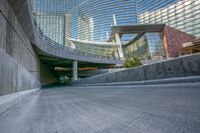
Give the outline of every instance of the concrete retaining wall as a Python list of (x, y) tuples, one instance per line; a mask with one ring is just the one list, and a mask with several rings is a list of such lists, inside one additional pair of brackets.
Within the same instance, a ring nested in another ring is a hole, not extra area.
[(105, 74), (83, 79), (74, 82), (72, 83), (79, 84), (86, 84), (105, 83), (119, 82), (136, 81), (149, 80), (160, 79), (176, 77), (193, 76), (195, 76), (200, 75), (200, 54), (196, 54), (194, 55), (190, 55), (170, 60), (157, 63), (153, 64), (151, 64), (135, 68), (127, 69), (122, 71)]
[(18, 63), (11, 57), (0, 48), (0, 95), (3, 95), (20, 91), (28, 90), (38, 88), (40, 88), (40, 83), (38, 79), (31, 73), (24, 68), (23, 66)]
[(40, 75), (40, 63), (39, 59), (30, 42), (28, 37), (25, 32), (12, 8), (8, 2), (8, 0), (0, 0), (0, 95), (3, 95), (15, 92), (32, 89), (35, 88), (40, 88), (40, 81), (39, 83)]
[(19, 21), (20, 18), (17, 17), (12, 8), (8, 2), (8, 0), (0, 0), (0, 46), (5, 52), (13, 58), (20, 64), (39, 79), (40, 77), (40, 62), (38, 57), (31, 44), (27, 35), (24, 31), (24, 30)]

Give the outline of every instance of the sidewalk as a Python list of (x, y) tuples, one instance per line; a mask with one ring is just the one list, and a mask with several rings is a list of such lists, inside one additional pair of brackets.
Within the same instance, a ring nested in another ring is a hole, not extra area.
[(39, 88), (35, 89), (33, 89), (19, 92), (6, 95), (2, 96), (0, 96), (0, 115), (1, 115), (5, 112), (11, 108), (24, 100), (26, 96), (30, 95), (28, 94), (33, 94), (35, 92), (39, 90)]

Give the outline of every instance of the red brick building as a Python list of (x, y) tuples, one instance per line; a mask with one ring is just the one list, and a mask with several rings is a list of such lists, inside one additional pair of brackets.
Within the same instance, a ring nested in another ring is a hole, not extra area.
[(163, 30), (163, 43), (165, 51), (167, 57), (176, 57), (184, 53), (182, 45), (184, 43), (189, 42), (195, 39), (195, 37), (191, 35), (186, 33), (173, 28), (166, 25)]

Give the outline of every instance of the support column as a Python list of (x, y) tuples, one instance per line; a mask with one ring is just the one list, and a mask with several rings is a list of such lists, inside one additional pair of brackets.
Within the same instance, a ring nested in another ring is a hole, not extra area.
[(167, 59), (169, 59), (169, 55), (167, 41), (166, 35), (167, 34), (163, 33), (163, 45), (166, 56)]
[(73, 61), (73, 79), (74, 81), (78, 79), (78, 61)]
[(120, 39), (120, 37), (119, 33), (115, 33), (116, 44), (117, 43), (118, 44), (118, 48), (119, 56), (121, 60), (124, 60), (124, 56), (122, 47)]
[[(118, 49), (119, 57), (121, 60), (124, 60), (124, 56), (122, 47), (120, 39), (120, 37), (119, 33), (115, 33), (115, 40), (118, 46), (117, 45)], [(113, 23), (115, 27), (117, 24), (116, 18), (114, 13), (113, 15)]]

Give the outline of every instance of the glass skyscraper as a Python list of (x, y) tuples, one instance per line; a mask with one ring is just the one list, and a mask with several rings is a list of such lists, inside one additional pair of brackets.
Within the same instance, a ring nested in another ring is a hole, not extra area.
[(178, 1), (179, 0), (140, 0), (136, 1), (138, 2), (138, 9), (137, 7), (138, 11), (138, 14), (141, 14), (145, 12), (150, 12), (160, 9), (162, 9), (168, 6), (169, 5), (170, 5)]
[[(67, 34), (65, 29), (71, 27), (67, 27), (67, 23), (69, 23), (68, 16), (65, 15), (67, 12), (79, 4), (81, 1), (75, 0), (34, 0), (33, 8), (35, 17), (38, 25), (40, 29), (44, 32), (45, 35), (54, 41), (60, 44), (64, 44), (65, 40), (65, 34)], [(67, 20), (65, 19), (66, 17), (67, 19)]]
[(112, 24), (113, 26), (113, 18), (114, 16), (117, 24), (118, 25), (136, 24), (137, 22), (137, 15), (136, 0), (86, 0), (71, 10), (70, 12), (72, 16), (72, 36), (70, 37), (83, 40), (92, 40), (107, 41), (110, 35), (111, 29)]
[(61, 44), (66, 44), (65, 38), (71, 38), (83, 40), (102, 41), (107, 41), (110, 35), (111, 29), (112, 24), (113, 26), (113, 19), (115, 19), (117, 25), (144, 24), (159, 23), (163, 23), (179, 29), (188, 33), (198, 36), (200, 36), (199, 26), (200, 24), (199, 13), (200, 15), (200, 8), (199, 4), (200, 0), (101, 0), (103, 1), (97, 0), (34, 0), (34, 13), (36, 17), (36, 20), (40, 28), (48, 37), (57, 42)]
[(71, 38), (83, 40), (102, 41), (107, 41), (110, 35), (111, 29), (112, 24), (113, 26), (113, 18), (114, 16), (118, 26), (119, 25), (137, 24), (137, 0), (105, 0), (101, 1), (97, 0), (55, 0), (34, 0), (34, 13), (36, 17), (36, 20), (41, 30), (49, 37), (55, 41), (62, 44), (65, 43), (64, 38)]
[[(35, 16), (36, 22), (41, 31), (50, 39), (62, 45), (67, 45), (76, 49), (83, 51), (94, 53), (98, 55), (103, 51), (107, 51), (104, 55), (113, 57), (113, 55), (117, 55), (116, 50), (118, 46), (114, 46), (114, 44), (109, 46), (105, 43), (111, 38), (111, 27), (114, 25), (120, 26), (126, 25), (149, 24), (166, 24), (181, 31), (188, 33), (197, 37), (200, 37), (200, 0), (34, 0), (33, 11)], [(142, 51), (146, 51), (145, 58), (149, 59), (154, 57), (165, 56), (163, 49), (163, 44), (162, 39), (163, 35), (159, 33), (146, 33), (141, 39), (135, 42), (135, 46), (130, 46), (124, 50), (125, 55), (129, 55), (131, 49), (132, 52), (137, 51), (135, 54), (139, 53), (142, 58)], [(121, 42), (123, 45), (138, 35), (135, 34), (124, 34), (121, 38)], [(97, 47), (96, 42), (101, 42), (104, 44)], [(155, 39), (157, 41), (152, 41)]]
[[(200, 0), (179, 0), (179, 1), (173, 4), (166, 6), (163, 8), (158, 9), (156, 8), (156, 4), (152, 5), (152, 7), (151, 9), (149, 5), (149, 10), (146, 6), (141, 8), (140, 9), (140, 14), (138, 14), (138, 23), (145, 24), (158, 24), (163, 23), (182, 31), (193, 35), (197, 37), (200, 37)], [(152, 10), (153, 7), (158, 10)], [(141, 9), (144, 8), (144, 10)], [(141, 0), (144, 1), (146, 0)]]

